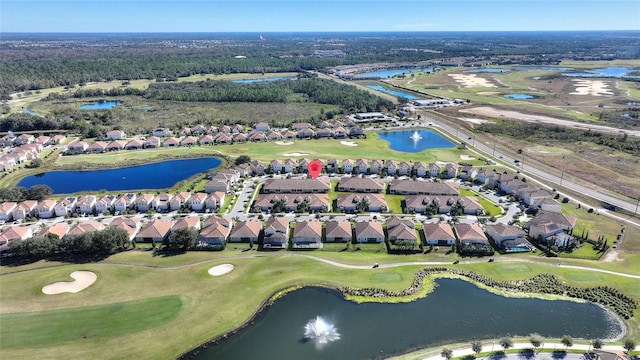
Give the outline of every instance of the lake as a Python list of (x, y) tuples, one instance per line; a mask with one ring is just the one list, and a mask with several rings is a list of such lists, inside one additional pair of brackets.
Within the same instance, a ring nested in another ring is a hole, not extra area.
[(245, 79), (233, 80), (234, 83), (246, 83), (267, 82), (273, 81), (290, 80), (296, 80), (296, 77), (292, 76), (290, 77), (273, 77), (265, 78), (249, 79)]
[(500, 73), (507, 72), (511, 71), (509, 69), (499, 68), (481, 68), (477, 69), (464, 71), (464, 73)]
[(144, 165), (111, 169), (75, 171), (52, 171), (26, 177), (19, 182), (18, 186), (28, 188), (34, 185), (42, 184), (50, 186), (55, 194), (63, 194), (79, 192), (87, 192), (103, 190), (112, 191), (128, 191), (142, 189), (162, 189), (171, 187), (180, 181), (202, 172), (215, 168), (221, 164), (221, 160), (217, 158), (196, 158), (165, 161)]
[(97, 110), (110, 109), (114, 107), (122, 104), (122, 101), (108, 101), (102, 100), (104, 101), (99, 101), (95, 103), (91, 103), (82, 105), (78, 108), (80, 109), (85, 110)]
[(536, 97), (531, 95), (525, 94), (505, 94), (503, 97), (511, 99), (517, 99), (519, 100), (532, 99)]
[(513, 69), (518, 70), (537, 70), (564, 71), (571, 70), (571, 68), (559, 66), (549, 65), (521, 65), (517, 66), (514, 66)]
[[(196, 355), (188, 357), (200, 360), (228, 360), (259, 359), (263, 360), (298, 359), (312, 360), (319, 359), (374, 359), (446, 343), (465, 342), (477, 339), (523, 336), (536, 332), (545, 337), (559, 338), (567, 334), (575, 338), (600, 339), (615, 338), (624, 332), (623, 325), (615, 316), (593, 303), (582, 303), (560, 300), (546, 300), (527, 298), (509, 298), (497, 295), (460, 279), (438, 279), (435, 291), (424, 298), (408, 303), (389, 304), (375, 303), (358, 304), (344, 300), (338, 291), (320, 288), (304, 288), (285, 295), (259, 314), (251, 325), (216, 344), (211, 344)], [(340, 339), (320, 345), (314, 340), (305, 338), (305, 325), (319, 316), (335, 327)]]
[(442, 136), (435, 132), (430, 130), (404, 130), (402, 131), (391, 131), (378, 133), (380, 139), (388, 141), (392, 150), (411, 153), (420, 152), (427, 149), (436, 148), (452, 148), (456, 145)]
[(383, 92), (399, 97), (403, 97), (407, 99), (412, 100), (418, 99), (419, 98), (415, 96), (410, 94), (401, 92), (399, 91), (388, 89), (382, 86), (378, 85), (371, 85), (366, 87)]
[[(365, 78), (370, 78), (374, 77), (385, 78), (390, 78), (394, 76), (403, 74), (403, 73), (407, 74), (421, 72), (433, 72), (435, 68), (402, 68), (400, 69), (392, 69), (376, 71), (354, 74), (353, 74), (357, 79), (358, 77)], [(439, 70), (436, 67), (435, 70)]]
[(572, 77), (609, 77), (618, 78), (625, 77), (637, 79), (640, 79), (640, 76), (635, 76), (627, 75), (638, 71), (629, 68), (623, 67), (610, 67), (606, 68), (603, 68), (587, 70), (580, 72), (562, 73), (563, 76)]

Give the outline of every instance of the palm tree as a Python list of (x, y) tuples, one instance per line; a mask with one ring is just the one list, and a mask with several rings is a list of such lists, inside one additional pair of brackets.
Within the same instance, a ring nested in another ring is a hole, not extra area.
[(573, 341), (572, 337), (568, 335), (564, 335), (561, 340), (561, 342), (564, 346), (565, 344), (565, 351), (567, 351), (569, 346), (570, 347), (573, 346)]
[(472, 350), (476, 353), (476, 357), (482, 350), (482, 343), (478, 341), (473, 341), (471, 345)]
[(511, 338), (507, 337), (504, 337), (499, 340), (500, 345), (502, 346), (504, 350), (508, 350), (509, 348), (513, 346), (513, 342)]
[(452, 358), (453, 354), (452, 350), (447, 348), (443, 348), (441, 352), (441, 356), (449, 360)]

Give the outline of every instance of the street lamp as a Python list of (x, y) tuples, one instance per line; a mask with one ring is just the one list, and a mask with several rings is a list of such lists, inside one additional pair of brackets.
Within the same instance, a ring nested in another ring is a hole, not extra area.
[(558, 185), (562, 186), (563, 179), (564, 173), (564, 169), (563, 167), (561, 176), (560, 180), (560, 184)]
[(494, 142), (493, 146), (493, 150), (492, 157), (495, 157), (495, 149), (496, 145)]

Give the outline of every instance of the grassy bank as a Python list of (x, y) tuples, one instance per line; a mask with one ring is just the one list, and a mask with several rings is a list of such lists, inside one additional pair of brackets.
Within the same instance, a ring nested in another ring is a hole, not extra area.
[[(14, 339), (5, 347), (5, 336), (2, 337), (3, 356), (14, 359), (40, 358), (53, 359), (63, 356), (99, 359), (116, 357), (161, 359), (173, 357), (217, 335), (229, 331), (247, 319), (267, 296), (291, 286), (314, 284), (360, 288), (383, 288), (393, 291), (401, 291), (410, 285), (416, 272), (424, 266), (416, 265), (374, 269), (368, 267), (360, 269), (345, 269), (304, 257), (282, 256), (284, 252), (262, 253), (228, 249), (222, 252), (197, 252), (171, 257), (154, 257), (151, 252), (132, 251), (113, 256), (99, 263), (78, 265), (59, 264), (43, 262), (17, 267), (2, 267), (0, 302), (2, 305), (0, 319), (3, 325), (30, 316), (34, 319), (53, 319), (65, 313), (71, 319), (87, 312), (123, 309), (137, 301), (146, 304), (154, 299), (181, 299), (180, 309), (171, 304), (169, 313), (177, 315), (152, 321), (148, 329), (137, 326), (146, 312), (146, 306), (139, 306), (140, 311), (129, 316), (119, 329), (133, 329), (125, 333), (116, 331), (84, 338), (72, 329), (61, 329), (72, 335), (64, 340), (55, 334), (35, 330), (42, 325), (40, 321), (29, 321), (21, 331), (28, 332), (30, 325), (39, 335), (38, 346), (27, 346), (27, 340)], [(469, 269), (498, 280), (515, 280), (529, 278), (541, 272), (552, 273), (567, 284), (578, 286), (596, 286), (605, 283), (618, 289), (640, 301), (637, 280), (608, 274), (561, 268), (552, 264), (513, 262), (504, 263), (455, 264), (455, 269)], [(98, 281), (81, 293), (46, 296), (41, 291), (42, 286), (66, 278), (73, 270), (89, 270), (98, 274)], [(301, 253), (353, 264), (390, 263), (410, 260), (406, 257), (399, 257), (362, 251), (354, 253), (324, 252)], [(222, 263), (231, 263), (236, 267), (230, 274), (213, 278), (206, 273), (209, 268)], [(629, 323), (631, 327), (638, 325), (637, 316)], [(52, 269), (46, 266), (61, 265)], [(637, 338), (640, 334), (631, 333)]]

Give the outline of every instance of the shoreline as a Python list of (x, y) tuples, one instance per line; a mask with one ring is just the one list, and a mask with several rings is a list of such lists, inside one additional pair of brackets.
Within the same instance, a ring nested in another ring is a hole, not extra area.
[[(607, 341), (618, 341), (626, 336), (629, 332), (627, 325), (622, 318), (612, 310), (598, 303), (564, 295), (546, 296), (542, 293), (517, 291), (510, 292), (502, 291), (498, 288), (484, 284), (477, 280), (463, 274), (455, 274), (456, 270), (441, 268), (425, 268), (416, 272), (412, 284), (404, 290), (407, 294), (390, 295), (380, 296), (371, 294), (367, 296), (350, 294), (347, 292), (357, 292), (363, 290), (345, 287), (340, 287), (324, 284), (294, 284), (276, 291), (263, 300), (247, 319), (236, 327), (229, 331), (213, 337), (197, 346), (186, 351), (175, 358), (178, 360), (191, 359), (203, 349), (216, 344), (241, 331), (248, 326), (252, 324), (259, 314), (276, 301), (290, 292), (307, 287), (314, 287), (332, 289), (340, 292), (345, 300), (357, 303), (372, 302), (397, 303), (414, 301), (427, 296), (437, 288), (436, 280), (440, 278), (457, 279), (468, 282), (480, 288), (500, 296), (518, 298), (536, 298), (546, 300), (561, 300), (595, 304), (601, 308), (619, 324), (622, 330), (621, 334), (611, 339), (603, 339)], [(449, 345), (445, 343), (424, 348), (416, 348), (401, 354), (394, 355), (391, 357), (406, 356), (415, 352), (422, 352), (438, 346)], [(389, 294), (394, 293), (384, 289), (375, 289), (371, 288), (366, 290)], [(417, 282), (421, 283), (419, 287), (414, 286)], [(472, 271), (468, 271), (478, 276), (482, 276)]]

